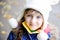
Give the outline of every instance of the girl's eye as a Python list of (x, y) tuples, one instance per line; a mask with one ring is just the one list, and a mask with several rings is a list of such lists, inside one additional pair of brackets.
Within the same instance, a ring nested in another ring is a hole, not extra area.
[(27, 15), (27, 17), (32, 17), (32, 15)]
[(37, 16), (37, 18), (41, 18), (41, 16)]
[(27, 17), (30, 17), (32, 15), (27, 15)]

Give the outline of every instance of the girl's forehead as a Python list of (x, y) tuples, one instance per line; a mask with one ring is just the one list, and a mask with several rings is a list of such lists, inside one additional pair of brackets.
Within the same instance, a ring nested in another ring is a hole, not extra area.
[(39, 11), (29, 8), (30, 9), (26, 9), (24, 13), (24, 15), (28, 14), (35, 15), (42, 15), (43, 16), (40, 11)]
[(41, 15), (41, 13), (37, 11), (28, 11), (27, 14), (36, 15)]
[(34, 13), (32, 12), (36, 13), (40, 13), (40, 12), (36, 10), (31, 9), (26, 12), (31, 13), (29, 12)]

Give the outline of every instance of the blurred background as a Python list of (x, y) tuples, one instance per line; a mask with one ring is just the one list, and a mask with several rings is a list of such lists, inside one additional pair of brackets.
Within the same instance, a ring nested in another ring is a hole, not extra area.
[[(0, 40), (7, 40), (8, 35), (12, 28), (11, 27), (8, 22), (9, 21), (5, 18), (5, 14), (9, 14), (15, 18), (18, 19), (16, 18), (20, 15), (21, 17), (22, 13), (21, 13), (25, 3), (26, 3), (26, 0), (0, 0)], [(48, 18), (49, 23), (56, 25), (56, 26), (58, 29), (59, 31), (60, 29), (60, 0), (59, 3), (53, 6), (52, 4), (52, 10), (49, 15), (49, 20)], [(57, 40), (60, 40), (60, 30), (59, 33), (59, 39)]]

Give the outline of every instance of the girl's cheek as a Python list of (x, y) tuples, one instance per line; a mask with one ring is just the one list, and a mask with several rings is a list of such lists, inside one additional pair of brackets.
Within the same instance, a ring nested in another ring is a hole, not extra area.
[(37, 21), (39, 22), (38, 23), (40, 24), (44, 21), (41, 19)]
[(26, 18), (25, 20), (28, 24), (31, 20), (30, 18)]

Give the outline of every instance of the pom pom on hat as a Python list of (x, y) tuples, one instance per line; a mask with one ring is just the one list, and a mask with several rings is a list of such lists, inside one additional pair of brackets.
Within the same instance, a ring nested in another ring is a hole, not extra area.
[(8, 21), (10, 25), (12, 28), (16, 28), (18, 25), (18, 23), (16, 19), (14, 18), (10, 18)]
[(47, 34), (46, 33), (42, 31), (42, 32), (37, 35), (38, 40), (47, 40), (49, 38)]

